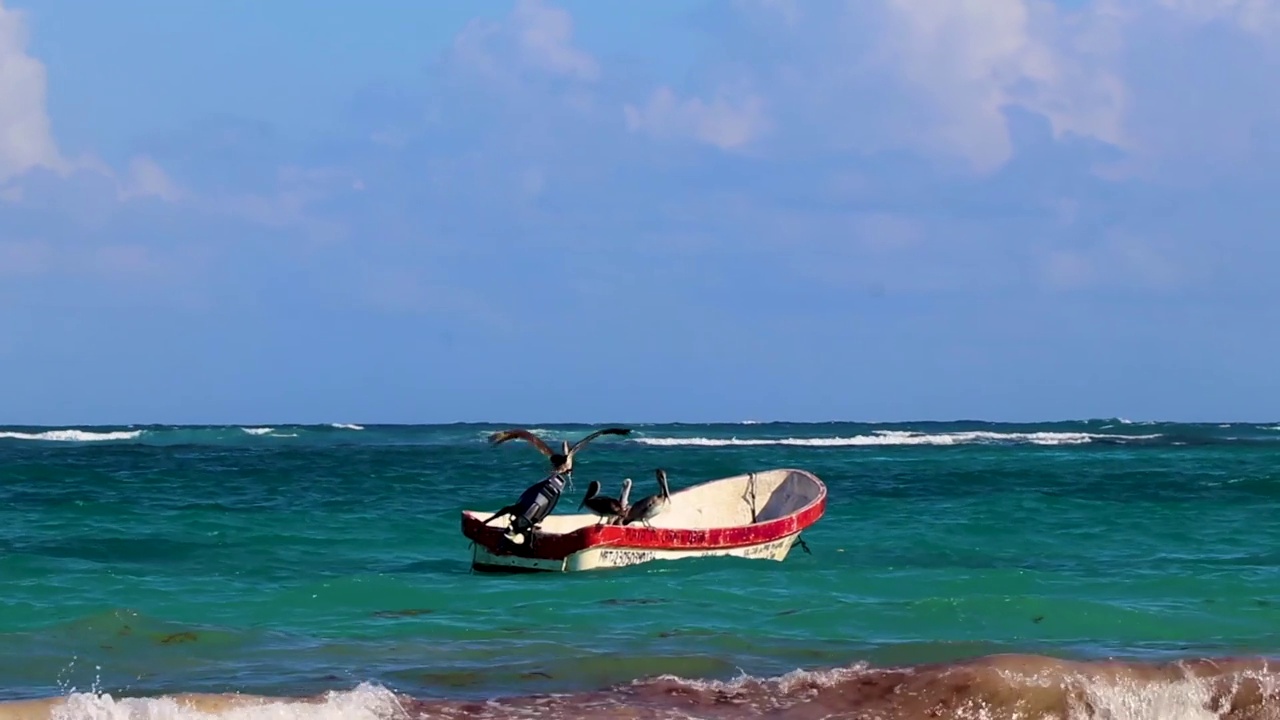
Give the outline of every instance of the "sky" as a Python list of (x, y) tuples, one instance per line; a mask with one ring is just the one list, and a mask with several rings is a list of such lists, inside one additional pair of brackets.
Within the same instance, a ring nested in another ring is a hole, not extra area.
[(1139, 419), (1264, 422), (1280, 419), (1280, 301), (1280, 203), (1280, 2), (1270, 0), (693, 0), (616, 4), (584, 0), (322, 3), (293, 0), (125, 0), (113, 3), (0, 0), (0, 423), (30, 425), (289, 422), (617, 422)]

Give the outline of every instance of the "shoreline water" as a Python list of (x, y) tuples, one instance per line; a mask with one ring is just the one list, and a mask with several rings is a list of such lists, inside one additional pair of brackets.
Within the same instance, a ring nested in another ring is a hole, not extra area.
[(414, 719), (597, 718), (706, 718), (768, 717), (783, 720), (847, 718), (970, 720), (1014, 720), (1022, 717), (1049, 720), (1179, 720), (1186, 719), (1259, 720), (1280, 717), (1280, 669), (1273, 659), (1258, 657), (1191, 658), (1161, 663), (1110, 660), (1072, 661), (1037, 655), (1003, 654), (955, 662), (896, 667), (855, 666), (795, 671), (776, 678), (741, 677), (730, 681), (712, 681), (665, 676), (646, 678), (594, 691), (495, 697), (484, 701), (416, 698), (372, 684), (298, 697), (239, 694), (183, 693), (136, 697), (75, 693), (66, 696), (0, 702), (0, 720), (109, 717), (234, 718), (342, 718)]

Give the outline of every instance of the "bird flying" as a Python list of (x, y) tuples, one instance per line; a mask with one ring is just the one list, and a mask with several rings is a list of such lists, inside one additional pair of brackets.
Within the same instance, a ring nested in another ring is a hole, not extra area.
[(602, 435), (628, 435), (632, 431), (628, 428), (618, 427), (608, 427), (591, 433), (576, 442), (571, 447), (567, 441), (562, 441), (561, 452), (554, 451), (545, 441), (526, 429), (517, 428), (494, 432), (489, 437), (489, 442), (495, 446), (513, 439), (523, 439), (549, 459), (553, 473), (568, 475), (572, 473), (574, 455), (594, 439)]

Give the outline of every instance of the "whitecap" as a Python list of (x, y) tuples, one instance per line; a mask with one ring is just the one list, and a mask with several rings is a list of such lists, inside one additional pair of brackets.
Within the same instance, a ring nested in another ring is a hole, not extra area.
[(143, 430), (98, 432), (73, 429), (46, 430), (38, 433), (14, 432), (10, 431), (0, 432), (0, 438), (60, 442), (95, 442), (133, 440), (138, 438), (143, 434)]

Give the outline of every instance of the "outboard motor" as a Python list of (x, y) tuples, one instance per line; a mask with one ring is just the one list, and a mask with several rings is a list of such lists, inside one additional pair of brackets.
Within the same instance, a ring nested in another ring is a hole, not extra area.
[(532, 548), (533, 532), (543, 519), (553, 511), (560, 498), (565, 485), (565, 478), (559, 474), (554, 474), (529, 487), (523, 492), (517, 502), (504, 508), (488, 519), (485, 524), (497, 518), (508, 514), (512, 516), (510, 528), (506, 534), (509, 543), (515, 546), (514, 539), (518, 534), (525, 538), (524, 547)]

